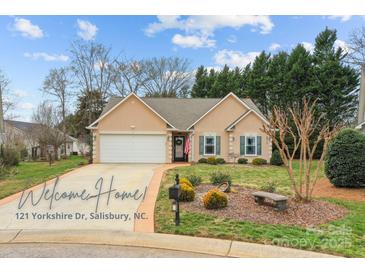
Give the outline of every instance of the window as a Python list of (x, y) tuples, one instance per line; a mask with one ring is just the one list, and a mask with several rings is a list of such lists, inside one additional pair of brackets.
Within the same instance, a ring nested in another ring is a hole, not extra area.
[(205, 136), (204, 139), (204, 154), (207, 155), (215, 155), (215, 136)]
[(248, 155), (256, 155), (257, 153), (257, 147), (256, 136), (252, 137), (250, 137), (246, 136), (246, 143), (245, 141), (246, 146), (245, 150), (246, 150), (245, 154)]

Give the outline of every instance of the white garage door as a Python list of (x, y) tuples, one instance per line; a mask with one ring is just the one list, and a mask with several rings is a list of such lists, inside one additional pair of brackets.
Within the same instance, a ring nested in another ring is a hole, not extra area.
[(109, 135), (105, 134), (100, 136), (100, 162), (103, 163), (162, 163), (166, 162), (166, 135)]

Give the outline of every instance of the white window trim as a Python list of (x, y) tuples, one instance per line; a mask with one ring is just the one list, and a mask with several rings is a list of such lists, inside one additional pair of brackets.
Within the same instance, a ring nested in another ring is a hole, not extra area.
[[(257, 143), (258, 136), (254, 136), (250, 135), (252, 136), (245, 136), (245, 156), (258, 156), (257, 153), (257, 145), (258, 141)], [(255, 138), (255, 153), (253, 154), (247, 154), (247, 147), (248, 141), (247, 143), (247, 138)]]
[[(203, 155), (206, 156), (215, 156), (216, 154), (216, 136), (209, 135), (205, 135), (204, 138), (204, 148)], [(213, 138), (214, 142), (213, 149), (214, 147), (214, 153), (212, 154), (207, 154), (206, 151), (206, 138), (209, 137)]]

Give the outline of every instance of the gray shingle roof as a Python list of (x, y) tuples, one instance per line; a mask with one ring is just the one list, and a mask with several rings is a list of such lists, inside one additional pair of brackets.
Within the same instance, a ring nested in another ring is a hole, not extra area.
[[(140, 97), (142, 100), (160, 115), (172, 125), (181, 130), (185, 130), (221, 100), (221, 98), (164, 98), (144, 97)], [(123, 97), (111, 97), (100, 116), (105, 114), (123, 99)], [(243, 98), (242, 101), (248, 105), (248, 107), (254, 110), (264, 117), (265, 117), (251, 99), (247, 98)]]
[[(24, 131), (29, 130), (40, 125), (41, 124), (35, 123), (27, 122), (11, 120), (4, 120), (4, 122), (10, 125), (15, 128), (20, 129), (18, 130)], [(67, 135), (67, 142), (73, 142), (75, 138), (71, 136)]]
[(39, 124), (33, 123), (20, 121), (10, 120), (4, 120), (4, 122), (5, 122), (16, 128), (20, 130), (26, 130), (38, 125)]

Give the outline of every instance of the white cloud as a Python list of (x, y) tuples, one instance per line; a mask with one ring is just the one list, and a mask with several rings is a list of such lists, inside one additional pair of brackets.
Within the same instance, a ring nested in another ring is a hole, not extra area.
[(281, 45), (277, 43), (272, 43), (269, 48), (270, 51), (275, 51), (279, 49), (280, 47), (281, 49)]
[(242, 27), (247, 25), (252, 26), (261, 30), (261, 33), (269, 33), (274, 25), (268, 16), (231, 15), (210, 16), (202, 15), (196, 15), (183, 18), (180, 16), (157, 16), (159, 22), (151, 23), (145, 30), (146, 35), (152, 36), (156, 33), (169, 29), (178, 29), (183, 30), (187, 32), (199, 32), (203, 34), (212, 34), (216, 29), (228, 27), (238, 29)]
[[(257, 16), (235, 15), (209, 16), (195, 15), (186, 17), (178, 16), (157, 16), (158, 22), (151, 23), (145, 30), (145, 34), (148, 36), (153, 36), (157, 33), (167, 30), (176, 29), (184, 32), (185, 36), (176, 33), (174, 37), (180, 38), (185, 37), (185, 41), (189, 38), (190, 41), (194, 37), (195, 42), (199, 40), (211, 45), (214, 40), (210, 39), (214, 36), (214, 32), (218, 29), (227, 28), (232, 28), (237, 30), (245, 26), (250, 26), (255, 29), (259, 29), (262, 34), (270, 33), (274, 25), (269, 16)], [(186, 48), (190, 43), (192, 48), (198, 48), (195, 43), (189, 42), (185, 43), (180, 43)]]
[(69, 57), (65, 55), (59, 54), (61, 55), (54, 54), (50, 54), (43, 52), (37, 52), (33, 53), (24, 53), (24, 56), (33, 60), (43, 60), (47, 62), (56, 61), (65, 62), (69, 60)]
[(310, 52), (313, 52), (314, 48), (314, 45), (312, 43), (308, 42), (301, 42), (301, 43), (306, 50)]
[(335, 41), (334, 45), (336, 49), (340, 47), (342, 48), (342, 49), (345, 53), (349, 53), (350, 51), (350, 49), (348, 45), (345, 41), (341, 40), (339, 40), (339, 39)]
[(28, 94), (26, 91), (18, 89), (19, 90), (15, 90), (14, 92), (14, 96), (18, 98), (22, 98), (27, 96)]
[(234, 35), (230, 35), (227, 40), (229, 43), (236, 43), (237, 41), (237, 37)]
[(30, 110), (34, 108), (34, 105), (32, 103), (26, 102), (24, 103), (18, 103), (17, 106), (19, 109), (26, 110)]
[(233, 67), (240, 66), (238, 67), (243, 67), (254, 61), (256, 57), (261, 53), (259, 52), (253, 52), (243, 53), (239, 51), (234, 51), (225, 49), (217, 52), (214, 56), (214, 60), (216, 64), (223, 65), (227, 64), (228, 66)]
[(346, 22), (350, 20), (352, 16), (350, 15), (331, 15), (333, 16), (328, 16), (328, 18), (332, 20), (336, 20), (338, 19), (342, 22)]
[(33, 23), (29, 20), (22, 18), (15, 18), (15, 20), (12, 29), (13, 31), (18, 32), (22, 35), (21, 36), (32, 39), (42, 38), (44, 35), (42, 29), (37, 25), (31, 24)]
[(186, 36), (178, 34), (175, 34), (172, 39), (173, 44), (179, 45), (180, 46), (184, 48), (207, 48), (214, 47), (215, 45), (215, 40), (210, 39), (207, 37), (192, 35), (186, 35)]
[(84, 40), (88, 41), (90, 40), (94, 40), (96, 36), (98, 30), (97, 26), (88, 21), (79, 19), (78, 18), (77, 23), (79, 30), (77, 33), (79, 37), (80, 37)]

